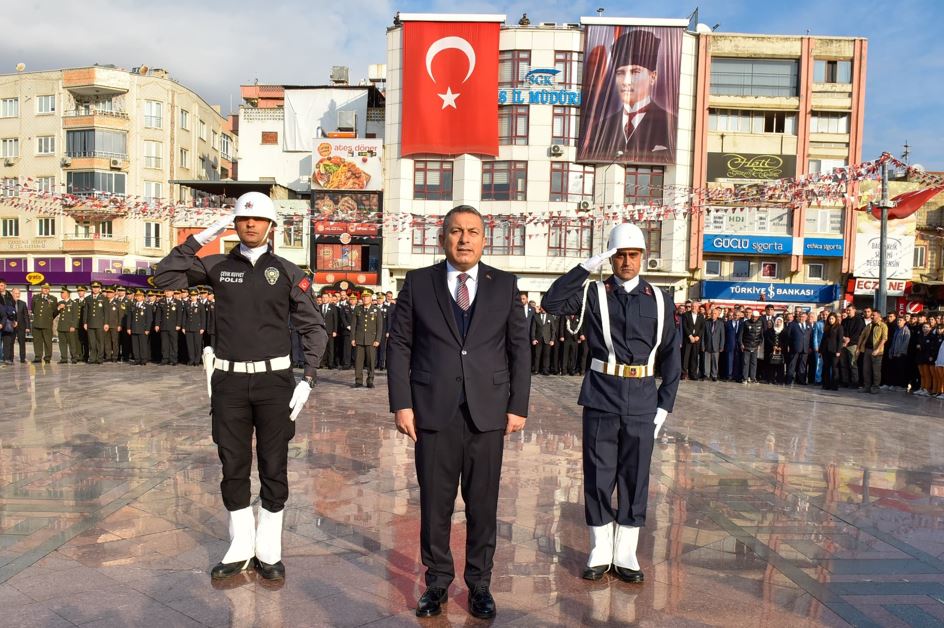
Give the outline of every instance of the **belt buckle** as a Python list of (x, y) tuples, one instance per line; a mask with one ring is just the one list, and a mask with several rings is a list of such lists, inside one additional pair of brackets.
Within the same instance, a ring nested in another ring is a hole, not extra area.
[(246, 373), (251, 374), (255, 374), (256, 370), (255, 367), (255, 363), (250, 361), (246, 361), (248, 362), (245, 362)]

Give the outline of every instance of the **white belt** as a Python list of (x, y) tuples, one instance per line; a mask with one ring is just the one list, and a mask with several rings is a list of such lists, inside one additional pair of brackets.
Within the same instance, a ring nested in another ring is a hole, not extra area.
[(654, 376), (654, 369), (648, 365), (636, 365), (610, 364), (599, 359), (593, 358), (590, 366), (591, 370), (609, 375), (626, 378), (642, 378)]
[(276, 371), (285, 370), (291, 368), (291, 361), (290, 356), (283, 356), (267, 360), (246, 362), (231, 361), (214, 357), (214, 368), (218, 370), (240, 373), (261, 373), (269, 371)]

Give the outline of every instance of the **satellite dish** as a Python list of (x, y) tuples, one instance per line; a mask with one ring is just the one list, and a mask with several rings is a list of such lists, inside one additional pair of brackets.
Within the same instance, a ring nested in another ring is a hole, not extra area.
[(149, 71), (149, 67), (145, 65), (143, 65), (138, 68), (138, 74), (141, 75), (147, 75), (148, 71)]
[(912, 170), (923, 173), (926, 172), (926, 168), (921, 164), (913, 164), (911, 167)]
[(18, 73), (19, 72), (23, 72), (26, 68), (26, 67), (25, 63), (20, 62), (15, 66)]
[(696, 25), (695, 32), (701, 34), (708, 34), (712, 32), (712, 28), (706, 24), (700, 23)]

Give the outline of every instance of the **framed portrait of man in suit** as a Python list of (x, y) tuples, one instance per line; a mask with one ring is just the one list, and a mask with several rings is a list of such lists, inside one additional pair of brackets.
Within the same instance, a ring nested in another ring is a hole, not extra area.
[(588, 25), (586, 33), (584, 59), (583, 91), (577, 160), (583, 162), (655, 164), (669, 164), (675, 161), (677, 133), (682, 28), (671, 26)]

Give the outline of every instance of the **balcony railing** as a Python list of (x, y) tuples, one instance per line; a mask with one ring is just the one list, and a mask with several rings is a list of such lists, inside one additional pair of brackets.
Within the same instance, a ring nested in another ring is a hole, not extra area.
[(76, 117), (99, 116), (105, 116), (128, 120), (129, 118), (129, 114), (125, 112), (100, 109), (80, 109), (78, 110), (71, 110), (63, 112), (63, 117)]
[(62, 239), (62, 248), (64, 252), (83, 253), (127, 254), (129, 247), (129, 237), (115, 237), (105, 234), (97, 234), (81, 235), (65, 234)]
[(66, 155), (71, 158), (103, 158), (112, 159), (112, 158), (125, 160), (129, 159), (127, 153), (117, 153), (113, 152), (92, 150), (93, 151), (71, 151), (67, 150)]

